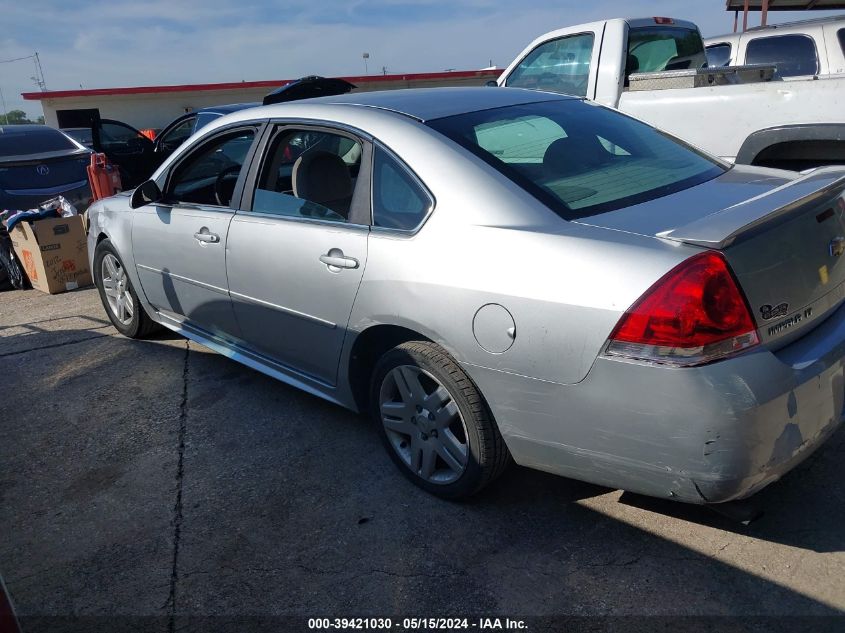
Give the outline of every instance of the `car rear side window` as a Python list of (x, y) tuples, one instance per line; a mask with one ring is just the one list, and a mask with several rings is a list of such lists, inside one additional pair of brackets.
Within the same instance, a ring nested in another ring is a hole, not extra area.
[(254, 212), (304, 219), (343, 223), (349, 223), (363, 149), (361, 143), (347, 136), (318, 130), (282, 130), (271, 143), (263, 164), (252, 206)]
[(815, 43), (812, 38), (804, 35), (783, 35), (753, 39), (747, 44), (745, 64), (773, 64), (777, 66), (777, 76), (782, 77), (814, 75), (819, 71), (818, 57)]
[(722, 43), (709, 46), (706, 49), (707, 62), (709, 67), (720, 67), (729, 66), (732, 48), (730, 43)]
[(2, 126), (0, 130), (0, 156), (21, 156), (66, 151), (79, 151), (78, 147), (67, 136), (49, 127), (37, 128), (15, 128), (11, 126)]
[(528, 54), (511, 73), (506, 82), (506, 86), (542, 90), (577, 96), (587, 96), (590, 67), (595, 36), (591, 33), (584, 33), (565, 37), (543, 43)]
[(373, 225), (379, 227), (404, 230), (415, 230), (425, 218), (432, 204), (431, 199), (412, 175), (383, 149), (377, 147), (374, 159), (373, 188)]
[(647, 125), (610, 109), (578, 100), (559, 100), (498, 108), (430, 121), (429, 125), (475, 154), (565, 218), (576, 219), (641, 203), (688, 188), (717, 176), (725, 171), (725, 167), (715, 160)]

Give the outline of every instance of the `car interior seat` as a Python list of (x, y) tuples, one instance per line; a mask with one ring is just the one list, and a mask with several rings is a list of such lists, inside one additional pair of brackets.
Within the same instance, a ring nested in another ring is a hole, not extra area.
[(553, 141), (545, 151), (543, 159), (543, 167), (548, 177), (557, 179), (582, 172), (595, 167), (607, 161), (609, 154), (595, 135), (588, 134), (577, 137), (573, 136), (564, 137)]
[(304, 152), (294, 163), (292, 175), (292, 187), (294, 196), (315, 203), (331, 210), (347, 219), (353, 192), (353, 182), (346, 164), (338, 155), (329, 152), (318, 150)]

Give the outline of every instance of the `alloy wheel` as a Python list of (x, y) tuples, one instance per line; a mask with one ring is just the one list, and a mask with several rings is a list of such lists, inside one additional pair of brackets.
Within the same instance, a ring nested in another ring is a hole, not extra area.
[(103, 289), (111, 312), (118, 321), (125, 325), (129, 325), (132, 321), (135, 306), (129, 288), (129, 281), (126, 275), (125, 270), (120, 261), (112, 253), (106, 253), (102, 260), (101, 269), (101, 274)]
[(427, 482), (438, 484), (454, 483), (466, 470), (469, 453), (466, 427), (457, 404), (447, 389), (430, 373), (416, 366), (400, 365), (389, 371), (384, 378), (379, 392), (379, 412), (390, 444), (409, 469)]

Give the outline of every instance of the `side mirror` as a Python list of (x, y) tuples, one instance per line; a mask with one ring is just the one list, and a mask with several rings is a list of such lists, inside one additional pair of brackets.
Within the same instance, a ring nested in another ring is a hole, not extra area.
[(493, 80), (489, 80), (484, 84), (486, 88), (487, 87), (498, 87), (498, 85), (497, 81)]
[(135, 209), (160, 200), (162, 199), (162, 192), (154, 180), (147, 180), (135, 189), (132, 194), (130, 200), (130, 207)]

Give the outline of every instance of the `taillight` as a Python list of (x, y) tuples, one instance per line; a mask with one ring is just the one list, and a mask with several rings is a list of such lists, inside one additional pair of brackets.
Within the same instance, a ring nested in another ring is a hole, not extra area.
[(745, 299), (723, 256), (717, 252), (708, 251), (685, 260), (657, 282), (626, 312), (609, 337), (606, 354), (673, 365), (690, 366), (710, 362), (753, 346), (759, 343), (755, 324)]
[(664, 17), (655, 17), (653, 18), (656, 24), (661, 25), (672, 25), (674, 24), (674, 20), (672, 18)]

